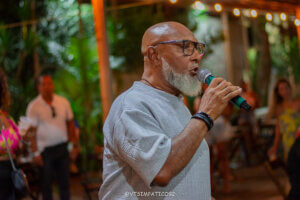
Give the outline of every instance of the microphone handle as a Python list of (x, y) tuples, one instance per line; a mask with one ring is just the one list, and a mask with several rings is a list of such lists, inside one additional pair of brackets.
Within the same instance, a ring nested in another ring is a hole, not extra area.
[[(239, 108), (243, 108), (244, 110), (249, 111), (251, 110), (251, 106), (248, 104), (247, 103), (245, 99), (238, 95), (239, 96), (237, 96), (233, 98), (228, 102), (230, 102), (235, 105)], [(212, 75), (210, 75), (205, 78), (205, 83), (209, 85), (211, 82), (215, 77)]]

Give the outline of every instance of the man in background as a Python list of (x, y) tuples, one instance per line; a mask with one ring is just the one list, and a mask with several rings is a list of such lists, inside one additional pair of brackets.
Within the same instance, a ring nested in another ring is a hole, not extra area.
[(78, 146), (78, 140), (74, 135), (74, 129), (73, 114), (69, 102), (64, 98), (55, 94), (54, 93), (54, 84), (51, 76), (45, 75), (39, 78), (38, 86), (39, 94), (36, 98), (29, 103), (27, 110), (27, 116), (32, 120), (34, 125), (30, 130), (35, 133), (32, 142), (32, 149), (34, 153), (34, 161), (41, 167), (42, 181), (42, 192), (43, 200), (52, 200), (52, 183), (55, 174), (57, 179), (60, 195), (60, 200), (70, 200), (69, 167), (69, 161), (68, 142), (70, 142), (73, 147), (70, 155), (71, 159), (75, 159), (77, 155), (76, 150)]

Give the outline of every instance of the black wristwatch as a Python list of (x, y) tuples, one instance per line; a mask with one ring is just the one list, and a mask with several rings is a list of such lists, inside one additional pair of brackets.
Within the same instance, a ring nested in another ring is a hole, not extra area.
[(208, 129), (208, 131), (213, 127), (214, 123), (212, 118), (207, 114), (203, 112), (199, 112), (195, 114), (192, 116), (192, 118), (199, 119), (205, 122), (206, 125)]

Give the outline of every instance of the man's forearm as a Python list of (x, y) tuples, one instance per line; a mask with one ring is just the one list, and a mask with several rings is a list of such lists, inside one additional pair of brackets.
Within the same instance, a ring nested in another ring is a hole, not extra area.
[(30, 141), (32, 151), (35, 152), (37, 152), (38, 151), (37, 146), (37, 131), (36, 127), (30, 127), (27, 132), (25, 138), (26, 136), (26, 139)]
[(68, 140), (74, 144), (72, 145), (78, 145), (78, 140), (75, 134), (75, 128), (73, 120), (71, 120), (67, 122), (68, 132)]
[(207, 132), (207, 127), (203, 121), (196, 119), (191, 119), (190, 121), (181, 133), (177, 136), (172, 139), (171, 151), (165, 163), (153, 182), (154, 185), (165, 186), (169, 183), (169, 181), (181, 171), (190, 161), (201, 143)]

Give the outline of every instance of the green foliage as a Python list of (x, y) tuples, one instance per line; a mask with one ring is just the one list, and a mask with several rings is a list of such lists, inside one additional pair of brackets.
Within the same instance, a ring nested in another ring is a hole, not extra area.
[[(35, 87), (37, 74), (42, 73), (52, 74), (55, 82), (55, 92), (65, 97), (70, 101), (74, 114), (75, 119), (79, 122), (82, 136), (81, 140), (84, 155), (93, 151), (93, 147), (95, 143), (100, 144), (103, 140), (101, 132), (102, 123), (101, 118), (102, 112), (99, 92), (98, 61), (93, 21), (92, 8), (90, 4), (86, 5), (81, 5), (81, 17), (79, 14), (79, 7), (75, 0), (63, 1), (54, 0), (46, 1), (39, 1), (35, 0), (35, 9), (32, 9), (31, 4), (34, 0), (28, 1), (18, 0), (13, 3), (9, 0), (6, 4), (12, 5), (3, 10), (4, 3), (0, 3), (0, 25), (18, 22), (32, 19), (35, 12), (35, 19), (41, 20), (36, 25), (36, 29), (31, 25), (5, 29), (0, 29), (0, 64), (6, 73), (11, 94), (12, 100), (10, 111), (16, 121), (25, 113), (27, 105), (37, 94)], [(34, 53), (37, 52), (39, 59), (39, 69), (34, 68)], [(80, 17), (82, 20), (82, 26), (79, 26)]]
[(218, 44), (222, 42), (224, 42), (224, 37), (219, 18), (210, 16), (203, 10), (192, 9), (189, 13), (189, 18), (190, 24), (189, 28), (193, 31), (197, 39), (206, 44), (205, 51), (204, 59), (205, 58), (211, 54), (213, 53), (212, 46)]
[(99, 90), (98, 61), (95, 38), (79, 38), (75, 37), (70, 39), (70, 44), (66, 50), (69, 59), (64, 67), (57, 74), (55, 83), (57, 91), (62, 95), (69, 98), (77, 120), (81, 126), (82, 136), (82, 142), (86, 145), (83, 149), (84, 152), (91, 152), (95, 143), (101, 144), (103, 138), (101, 136), (101, 117), (102, 113), (99, 93), (100, 89)]
[[(35, 30), (33, 25), (23, 25), (12, 28), (0, 28), (0, 63), (7, 75), (9, 85), (12, 99), (12, 104), (9, 111), (16, 120), (22, 115), (24, 115), (28, 102), (34, 98), (37, 94), (35, 84), (37, 76), (40, 72), (53, 74), (62, 66), (64, 66), (63, 58), (68, 56), (63, 53), (70, 37), (78, 32), (78, 27), (75, 31), (69, 27), (77, 27), (75, 23), (79, 20), (73, 21), (75, 17), (65, 16), (66, 13), (70, 15), (70, 11), (78, 10), (75, 4), (71, 1), (66, 2), (56, 1), (28, 1), (18, 0), (16, 1), (9, 1), (4, 3), (0, 3), (0, 24), (6, 24), (32, 20), (33, 19), (39, 19), (41, 23), (37, 23)], [(37, 68), (34, 67), (34, 52), (37, 52), (39, 59)], [(48, 20), (50, 17), (57, 18), (57, 20)], [(32, 6), (32, 3), (35, 3), (35, 10)]]
[(252, 81), (252, 88), (255, 92), (256, 91), (260, 88), (255, 87), (258, 85), (254, 83), (256, 83), (258, 82), (257, 77), (258, 69), (257, 71), (258, 65), (258, 51), (254, 48), (250, 48), (247, 53), (248, 60), (249, 62), (250, 70), (249, 74), (250, 78)]
[(277, 75), (280, 77), (286, 77), (292, 74), (293, 74), (295, 79), (296, 83), (300, 83), (300, 68), (299, 49), (297, 36), (292, 36), (292, 37), (283, 31), (282, 31), (280, 26), (272, 24), (268, 24), (268, 26), (266, 26), (269, 36), (269, 40), (271, 48), (270, 49), (271, 53), (272, 65), (277, 71)]
[[(116, 17), (113, 12), (109, 12), (107, 18), (108, 35), (110, 48), (110, 53), (112, 56), (111, 61), (116, 64), (112, 66), (115, 70), (126, 71), (126, 72), (133, 71), (138, 68), (143, 66), (143, 59), (141, 53), (141, 42), (143, 34), (146, 30), (146, 29), (155, 24), (161, 22), (168, 21), (170, 17), (173, 21), (177, 21), (187, 25), (189, 24), (187, 15), (189, 10), (188, 8), (176, 8), (174, 7), (170, 8), (165, 4), (155, 4), (147, 6), (136, 7), (120, 10), (118, 10)], [(168, 10), (170, 14), (166, 15), (166, 10)]]

